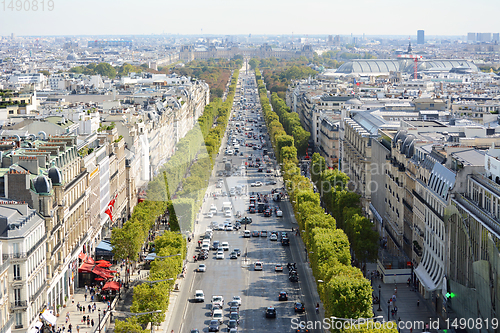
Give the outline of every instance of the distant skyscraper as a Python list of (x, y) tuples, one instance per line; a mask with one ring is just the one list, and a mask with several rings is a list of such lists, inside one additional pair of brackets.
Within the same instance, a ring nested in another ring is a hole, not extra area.
[(418, 30), (417, 33), (417, 44), (425, 44), (425, 35), (424, 30)]
[(476, 40), (476, 33), (469, 32), (471, 33), (468, 33), (467, 37), (467, 41), (470, 43), (474, 43)]
[(492, 41), (495, 42), (499, 42), (500, 40), (500, 34), (498, 33), (493, 33)]

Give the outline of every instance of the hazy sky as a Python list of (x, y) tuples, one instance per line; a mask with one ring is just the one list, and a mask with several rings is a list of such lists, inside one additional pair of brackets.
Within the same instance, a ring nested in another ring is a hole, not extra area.
[[(346, 34), (389, 35), (415, 35), (417, 29), (423, 29), (427, 35), (464, 35), (468, 32), (500, 32), (498, 17), (500, 10), (500, 0), (342, 0), (185, 0), (179, 1), (163, 0), (53, 0), (54, 11), (41, 11), (40, 4), (38, 11), (11, 10), (7, 7), (12, 1), (15, 7), (16, 0), (5, 0), (0, 6), (0, 35), (6, 36), (14, 33), (19, 36), (26, 35), (96, 35), (107, 34), (130, 35), (171, 33), (176, 34), (294, 34), (298, 35), (313, 34)], [(23, 4), (34, 0), (22, 0)]]

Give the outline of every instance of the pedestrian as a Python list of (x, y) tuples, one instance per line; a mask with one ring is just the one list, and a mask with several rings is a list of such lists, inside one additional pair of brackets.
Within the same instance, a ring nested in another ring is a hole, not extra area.
[(397, 315), (397, 312), (398, 310), (396, 305), (394, 308), (395, 315)]
[(91, 318), (87, 317), (87, 326), (90, 326), (90, 319)]
[(84, 298), (86, 302), (87, 300), (87, 293), (85, 293)]
[(88, 313), (91, 313), (91, 308), (92, 308), (90, 304), (88, 306)]
[(88, 287), (85, 283), (85, 291), (87, 292), (88, 291)]
[(77, 325), (77, 333), (81, 332), (80, 331), (80, 327), (81, 326)]
[(71, 333), (72, 331), (72, 326), (70, 323), (68, 327), (68, 332)]
[(82, 321), (84, 323), (85, 323), (87, 318), (84, 314)]
[(94, 324), (94, 319), (91, 319), (91, 326), (93, 327), (95, 323)]
[(417, 306), (418, 308), (420, 303), (419, 300), (417, 300)]

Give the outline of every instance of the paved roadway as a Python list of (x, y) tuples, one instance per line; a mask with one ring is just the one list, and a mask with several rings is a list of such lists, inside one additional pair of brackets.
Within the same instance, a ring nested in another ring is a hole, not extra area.
[[(201, 332), (208, 332), (208, 325), (211, 318), (210, 303), (212, 295), (222, 295), (225, 301), (224, 312), (224, 323), (220, 326), (221, 332), (227, 332), (228, 309), (227, 304), (236, 295), (241, 296), (240, 318), (239, 332), (296, 332), (292, 328), (292, 318), (319, 320), (314, 310), (316, 300), (312, 295), (314, 286), (309, 272), (306, 268), (304, 249), (301, 241), (297, 240), (295, 235), (290, 234), (290, 246), (282, 246), (279, 241), (270, 241), (268, 237), (259, 237), (243, 238), (244, 225), (239, 231), (215, 231), (212, 240), (228, 241), (230, 249), (223, 260), (216, 260), (212, 250), (208, 259), (194, 263), (192, 259), (194, 248), (190, 249), (190, 261), (187, 265), (188, 273), (178, 297), (171, 321), (168, 329), (178, 333), (190, 332), (195, 327)], [(283, 201), (278, 204), (283, 211), (283, 217), (265, 217), (261, 214), (248, 214), (249, 195), (253, 191), (270, 195), (271, 189), (283, 186), (282, 179), (263, 173), (258, 173), (256, 168), (248, 168), (244, 176), (216, 177), (211, 177), (207, 194), (224, 191), (229, 193), (230, 188), (240, 185), (246, 185), (246, 194), (236, 197), (207, 197), (202, 207), (201, 216), (195, 230), (195, 242), (202, 236), (212, 220), (222, 224), (226, 219), (221, 212), (222, 202), (231, 201), (233, 205), (233, 214), (238, 211), (242, 212), (242, 216), (251, 216), (254, 223), (247, 225), (247, 230), (288, 231), (297, 227), (289, 201)], [(258, 103), (254, 73), (249, 71), (247, 76), (242, 69), (237, 90), (240, 90), (242, 79), (253, 82), (252, 89), (245, 89), (247, 103)], [(262, 157), (262, 150), (255, 150), (242, 144), (240, 150), (244, 156), (227, 156), (236, 167), (246, 162), (249, 155)], [(288, 271), (286, 267), (287, 262), (298, 262), (299, 283), (293, 283), (288, 280)], [(231, 120), (215, 167), (216, 171), (224, 169), (223, 159), (230, 128), (236, 128)], [(294, 314), (293, 301), (300, 300), (306, 303), (306, 314), (300, 315)], [(265, 308), (273, 305), (277, 310), (277, 319), (265, 319)], [(195, 290), (203, 289), (205, 296), (205, 303), (193, 303)], [(219, 213), (211, 219), (204, 215), (209, 211), (211, 204), (216, 204)], [(251, 113), (248, 109), (239, 114), (246, 118), (264, 117), (260, 112)], [(229, 254), (233, 248), (239, 248), (243, 253), (235, 260), (229, 259)], [(278, 302), (278, 295), (281, 290), (289, 293), (289, 300), (285, 302)], [(253, 271), (253, 264), (257, 261), (264, 261), (264, 271)], [(195, 273), (199, 263), (205, 263), (208, 269), (203, 273)], [(277, 262), (286, 265), (283, 272), (274, 272), (274, 266)], [(246, 143), (259, 141), (246, 138), (243, 134), (232, 136), (238, 139), (245, 139)], [(224, 185), (223, 189), (215, 187), (219, 178), (223, 178)], [(250, 184), (259, 180), (265, 184), (261, 187), (251, 187)], [(232, 115), (237, 117), (239, 108), (235, 103)], [(277, 180), (277, 185), (266, 185), (267, 180)], [(254, 91), (253, 95), (247, 94), (250, 90)], [(268, 135), (264, 127), (262, 134)], [(272, 152), (269, 141), (268, 150)], [(257, 129), (253, 133), (261, 134)], [(277, 205), (271, 200), (271, 206)], [(236, 95), (235, 102), (239, 101)], [(315, 330), (309, 332), (321, 332)], [(242, 85), (248, 87), (246, 83)]]

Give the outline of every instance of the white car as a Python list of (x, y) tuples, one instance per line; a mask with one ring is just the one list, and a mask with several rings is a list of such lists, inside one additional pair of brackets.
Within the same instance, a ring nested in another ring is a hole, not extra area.
[(263, 183), (259, 181), (256, 181), (255, 184), (256, 187), (259, 187), (263, 185)]
[(241, 306), (241, 297), (239, 296), (233, 296), (233, 302), (235, 302), (239, 305), (237, 306)]
[(262, 271), (263, 269), (263, 263), (261, 262), (255, 262), (254, 266), (254, 270), (257, 271)]
[(221, 245), (221, 249), (222, 247), (223, 251), (229, 251), (229, 246), (228, 242), (222, 242)]
[(257, 186), (255, 182), (253, 183), (251, 183), (250, 186), (252, 187), (256, 187)]
[(216, 259), (224, 259), (224, 252), (222, 250), (218, 250), (218, 251), (216, 255)]
[(271, 241), (277, 241), (277, 235), (275, 234), (271, 234), (269, 238)]
[(227, 224), (229, 225), (226, 225), (225, 230), (228, 231), (233, 231), (234, 229), (232, 225), (231, 224)]
[(278, 217), (282, 217), (283, 215), (283, 213), (281, 209), (276, 209), (276, 216)]
[(224, 303), (224, 298), (221, 296), (212, 296), (212, 302), (211, 300), (212, 305), (223, 307)]
[(204, 264), (199, 264), (198, 269), (197, 267), (197, 272), (205, 272), (206, 270), (206, 265)]
[(230, 210), (226, 210), (224, 214), (225, 217), (231, 217), (232, 215)]
[(207, 218), (213, 218), (213, 216), (214, 216), (212, 212), (208, 212), (210, 213), (207, 213), (206, 217), (207, 215)]

